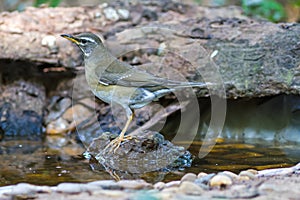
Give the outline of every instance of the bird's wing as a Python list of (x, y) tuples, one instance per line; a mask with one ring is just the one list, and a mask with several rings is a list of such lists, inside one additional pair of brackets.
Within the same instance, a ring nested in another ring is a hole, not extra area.
[(154, 75), (150, 73), (137, 68), (126, 63), (122, 62), (115, 58), (109, 65), (109, 66), (104, 69), (100, 68), (102, 73), (98, 72), (97, 74), (99, 83), (103, 85), (118, 85), (128, 87), (141, 87), (146, 88), (150, 90), (156, 90), (161, 88), (178, 87), (191, 87), (189, 86), (205, 87), (205, 83), (193, 83), (177, 81), (170, 80), (165, 78), (161, 78)]
[(148, 87), (154, 87), (158, 86), (163, 85), (166, 83), (165, 79), (157, 77), (147, 72), (134, 67), (126, 63), (121, 62), (118, 60), (116, 60), (108, 66), (103, 72), (98, 74), (99, 79), (99, 83), (105, 85), (119, 85), (129, 87), (141, 87), (139, 86)]
[(157, 77), (146, 72), (140, 71), (129, 71), (129, 72), (121, 74), (122, 73), (114, 73), (104, 72), (100, 78), (99, 77), (99, 81), (101, 84), (108, 85), (117, 85), (129, 87), (138, 87), (142, 86), (147, 87), (153, 87), (157, 86), (164, 85), (165, 81), (161, 78)]

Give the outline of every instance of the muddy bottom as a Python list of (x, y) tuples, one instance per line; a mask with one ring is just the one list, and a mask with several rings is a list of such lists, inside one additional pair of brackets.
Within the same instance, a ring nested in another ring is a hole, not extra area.
[[(73, 140), (68, 140), (63, 137), (53, 136), (49, 136), (44, 140), (36, 141), (28, 140), (14, 139), (0, 142), (0, 186), (2, 186), (24, 182), (40, 185), (56, 185), (62, 182), (88, 182), (98, 180), (114, 179), (111, 175), (103, 169), (99, 168), (93, 170), (89, 163), (82, 155), (85, 150), (79, 143)], [(259, 141), (255, 140), (245, 143), (243, 141), (219, 139), (217, 143), (209, 153), (203, 158), (199, 159), (197, 156), (202, 142), (194, 142), (189, 150), (195, 157), (191, 167), (167, 172), (166, 171), (143, 174), (140, 176), (145, 179), (154, 175), (160, 178), (157, 178), (151, 182), (178, 180), (185, 174), (189, 172), (197, 173), (201, 172), (212, 173), (227, 170), (238, 173), (242, 170), (251, 168), (259, 170), (271, 168), (286, 167), (294, 165), (300, 161), (300, 148), (299, 144), (274, 144), (273, 142)], [(184, 145), (186, 142), (181, 142), (176, 145)]]

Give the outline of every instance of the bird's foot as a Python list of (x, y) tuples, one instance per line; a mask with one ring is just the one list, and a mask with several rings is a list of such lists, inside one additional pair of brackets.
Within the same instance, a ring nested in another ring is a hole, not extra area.
[(109, 154), (110, 153), (111, 153), (113, 150), (115, 154), (116, 151), (120, 146), (122, 142), (127, 141), (133, 139), (133, 137), (128, 135), (127, 135), (122, 137), (120, 136), (119, 136), (113, 140), (105, 147), (104, 151), (109, 148), (110, 148)]

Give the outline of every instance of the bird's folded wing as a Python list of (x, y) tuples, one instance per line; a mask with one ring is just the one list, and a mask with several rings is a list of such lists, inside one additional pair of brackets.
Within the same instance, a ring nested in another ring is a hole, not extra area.
[(156, 88), (181, 87), (194, 86), (192, 85), (199, 86), (205, 86), (205, 83), (193, 83), (177, 81), (170, 80), (165, 78), (161, 78), (147, 72), (134, 67), (126, 63), (120, 62), (119, 60), (115, 60), (105, 69), (100, 68), (102, 73), (96, 73), (99, 78), (98, 80), (100, 84), (105, 85), (116, 85), (128, 87), (142, 87), (150, 89)]
[(140, 86), (148, 87), (165, 86), (163, 85), (168, 82), (163, 79), (155, 76), (143, 71), (129, 71), (125, 73), (121, 74), (117, 73), (110, 73), (106, 71), (102, 75), (99, 79), (99, 83), (106, 85), (118, 85), (128, 87), (142, 87)]

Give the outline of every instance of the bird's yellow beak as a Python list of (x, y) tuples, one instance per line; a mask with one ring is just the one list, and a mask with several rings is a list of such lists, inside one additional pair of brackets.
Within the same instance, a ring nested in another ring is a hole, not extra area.
[(62, 34), (61, 36), (65, 38), (78, 45), (79, 44), (79, 40), (75, 37), (69, 34)]

